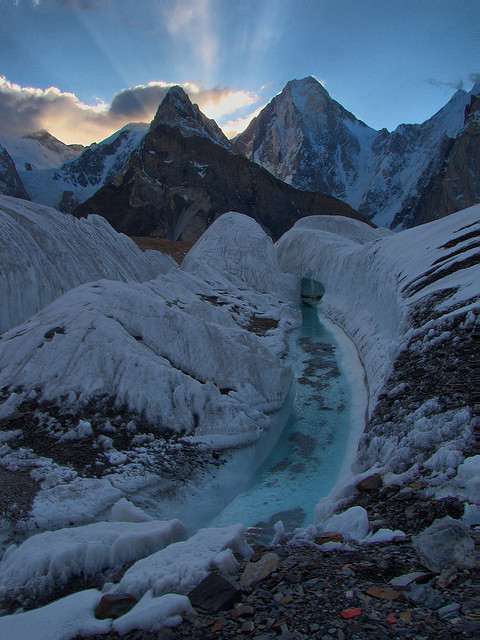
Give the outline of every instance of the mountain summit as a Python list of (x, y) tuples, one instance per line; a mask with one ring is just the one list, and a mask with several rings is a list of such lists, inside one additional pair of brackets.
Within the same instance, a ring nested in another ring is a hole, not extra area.
[(159, 107), (155, 116), (151, 124), (150, 130), (155, 131), (161, 125), (178, 126), (184, 136), (195, 135), (199, 135), (210, 138), (214, 142), (223, 146), (228, 149), (232, 148), (229, 141), (215, 121), (206, 117), (200, 110), (197, 104), (193, 104), (186, 93), (179, 85), (170, 88)]
[[(367, 126), (330, 97), (325, 88), (312, 77), (290, 81), (281, 93), (275, 97), (234, 141), (235, 150), (263, 166), (276, 176), (301, 189), (311, 189), (330, 194), (343, 200), (380, 226), (411, 226), (431, 219), (432, 207), (429, 203), (430, 194), (439, 189), (437, 177), (449, 162), (453, 141), (464, 129), (464, 112), (476, 90), (470, 92), (458, 91), (444, 108), (421, 125), (401, 125), (391, 134), (385, 129), (377, 131)], [(441, 203), (436, 215), (440, 217), (475, 203), (478, 199), (455, 200), (436, 198), (436, 204)], [(472, 190), (469, 183), (463, 190), (471, 194)], [(462, 177), (471, 182), (470, 176), (466, 174)], [(477, 165), (475, 176), (479, 174)]]
[(301, 217), (313, 214), (335, 214), (357, 217), (356, 213), (345, 203), (319, 193), (302, 192), (276, 178), (269, 172), (242, 156), (235, 154), (229, 142), (214, 122), (206, 118), (180, 87), (172, 87), (160, 105), (148, 132), (126, 165), (111, 184), (103, 187), (91, 198), (77, 208), (73, 214), (82, 217), (94, 212), (104, 216), (117, 230), (130, 235), (155, 235), (175, 240), (197, 240), (216, 218), (228, 211), (243, 213), (257, 220), (272, 237), (278, 238)]

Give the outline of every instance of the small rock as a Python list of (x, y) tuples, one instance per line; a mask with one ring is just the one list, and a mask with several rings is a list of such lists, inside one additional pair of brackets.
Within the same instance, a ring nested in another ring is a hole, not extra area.
[(440, 608), (443, 604), (442, 598), (440, 596), (430, 585), (419, 585), (415, 584), (411, 586), (408, 596), (411, 601), (417, 604), (420, 604), (427, 608), (434, 610)]
[(345, 619), (349, 619), (354, 618), (360, 615), (361, 615), (361, 608), (351, 608), (353, 609), (348, 609), (341, 611), (341, 616)]
[(94, 612), (96, 619), (104, 619), (111, 618), (115, 619), (127, 613), (137, 604), (138, 600), (134, 597), (128, 594), (104, 594), (102, 597)]
[(244, 587), (248, 587), (262, 580), (274, 572), (278, 568), (279, 562), (279, 557), (277, 554), (269, 552), (264, 554), (257, 562), (249, 562), (246, 567), (240, 578), (240, 584)]
[(396, 624), (398, 621), (394, 614), (389, 614), (386, 619), (386, 623), (387, 622), (391, 624)]
[(330, 542), (343, 542), (343, 535), (338, 532), (321, 532), (314, 537), (314, 541), (317, 545), (321, 545)]
[(231, 612), (230, 615), (235, 618), (242, 617), (249, 617), (254, 615), (254, 609), (252, 606), (239, 603), (241, 604), (237, 604)]
[(249, 620), (242, 624), (241, 630), (244, 632), (246, 632), (251, 633), (254, 629), (254, 625), (253, 621)]
[(214, 613), (221, 611), (230, 609), (234, 603), (241, 599), (241, 590), (237, 589), (233, 584), (218, 574), (214, 573), (210, 573), (203, 581), (188, 594), (188, 596), (193, 607), (199, 607), (207, 611)]
[(391, 589), (374, 586), (370, 586), (366, 591), (370, 596), (377, 598), (392, 601), (396, 599), (400, 596), (399, 592)]
[(460, 604), (456, 603), (451, 603), (451, 604), (440, 607), (437, 611), (438, 616), (442, 619), (447, 619), (455, 617), (455, 616), (460, 609)]
[(365, 478), (356, 485), (356, 489), (361, 492), (368, 492), (375, 491), (379, 489), (383, 486), (382, 476), (378, 472), (372, 475)]
[(405, 574), (392, 579), (390, 582), (391, 585), (398, 588), (403, 588), (408, 586), (414, 582), (416, 582), (421, 579), (427, 577), (432, 574), (422, 572), (414, 572)]
[(211, 630), (212, 633), (216, 633), (219, 631), (223, 629), (223, 621), (224, 620), (220, 619), (216, 621), (212, 627)]

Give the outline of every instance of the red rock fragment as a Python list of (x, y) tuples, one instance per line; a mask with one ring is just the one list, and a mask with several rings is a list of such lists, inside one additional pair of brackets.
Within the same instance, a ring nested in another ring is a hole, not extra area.
[(341, 616), (345, 619), (349, 619), (357, 617), (357, 616), (361, 615), (361, 608), (351, 608), (353, 609), (348, 609), (341, 611)]
[(221, 630), (222, 630), (223, 626), (223, 620), (220, 619), (216, 621), (212, 627), (211, 630), (212, 633), (216, 633)]
[(336, 532), (322, 532), (314, 537), (314, 541), (317, 545), (321, 545), (330, 542), (343, 542), (343, 534)]
[(391, 624), (394, 624), (398, 622), (398, 620), (395, 616), (394, 614), (389, 614), (386, 619), (386, 623), (387, 622)]

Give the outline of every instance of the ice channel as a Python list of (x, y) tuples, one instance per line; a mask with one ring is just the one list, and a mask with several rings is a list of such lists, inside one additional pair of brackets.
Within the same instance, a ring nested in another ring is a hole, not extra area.
[(289, 357), (295, 369), (296, 380), (282, 409), (272, 417), (271, 425), (255, 445), (233, 451), (213, 475), (209, 473), (194, 487), (188, 485), (182, 499), (176, 493), (170, 498), (163, 497), (155, 501), (156, 515), (159, 519), (180, 518), (191, 534), (206, 526), (226, 526), (242, 522), (248, 529), (250, 539), (271, 543), (275, 523), (281, 520), (287, 530), (313, 524), (315, 506), (349, 471), (360, 435), (364, 428), (368, 397), (364, 379), (364, 371), (353, 343), (338, 326), (319, 314), (317, 307), (304, 303), (302, 307), (302, 327), (292, 334)]
[(240, 521), (248, 528), (252, 539), (271, 541), (274, 523), (282, 520), (287, 531), (313, 523), (314, 508), (321, 498), (328, 494), (342, 475), (347, 475), (359, 436), (364, 426), (367, 399), (363, 371), (354, 345), (338, 327), (324, 318), (320, 319), (316, 307), (305, 303), (302, 306), (302, 328), (296, 338), (291, 357), (295, 359), (296, 379), (292, 411), (275, 447), (251, 478), (247, 486), (211, 521), (210, 526), (225, 526)]

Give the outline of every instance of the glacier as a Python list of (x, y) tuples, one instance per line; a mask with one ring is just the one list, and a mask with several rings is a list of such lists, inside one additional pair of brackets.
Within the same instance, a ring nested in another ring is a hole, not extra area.
[(81, 284), (102, 278), (139, 282), (151, 279), (175, 266), (174, 260), (155, 251), (141, 252), (130, 238), (115, 232), (101, 216), (94, 216), (80, 220), (51, 208), (5, 196), (0, 196), (0, 332), (18, 325), (64, 293)]
[[(15, 281), (28, 297), (25, 272), (33, 267), (35, 282), (45, 284), (50, 293), (0, 334), (0, 469), (21, 476), (35, 494), (13, 522), (2, 516), (1, 542), (6, 551), (0, 563), (0, 586), (17, 589), (35, 574), (39, 594), (49, 592), (49, 576), (62, 567), (62, 558), (70, 557), (69, 574), (115, 566), (124, 553), (137, 559), (120, 584), (143, 598), (132, 611), (114, 622), (96, 620), (92, 614), (102, 595), (96, 588), (79, 592), (35, 610), (0, 617), (0, 634), (65, 640), (79, 633), (97, 633), (176, 624), (190, 609), (183, 595), (213, 568), (227, 575), (236, 569), (234, 553), (251, 556), (242, 525), (200, 531), (157, 550), (172, 527), (182, 537), (183, 525), (162, 523), (157, 505), (182, 481), (201, 487), (209, 478), (221, 483), (232, 451), (250, 451), (270, 431), (291, 390), (293, 375), (287, 359), (290, 334), (301, 323), (298, 305), (301, 289), (323, 293), (313, 303), (339, 333), (352, 339), (365, 371), (369, 402), (365, 432), (355, 431), (343, 477), (329, 496), (317, 505), (314, 525), (295, 533), (295, 540), (307, 540), (333, 523), (351, 537), (372, 543), (402, 533), (380, 529), (355, 502), (356, 484), (376, 470), (387, 484), (424, 478), (422, 493), (431, 497), (457, 496), (466, 503), (468, 517), (474, 516), (480, 478), (479, 455), (471, 455), (470, 443), (477, 423), (467, 386), (455, 384), (471, 361), (470, 348), (480, 323), (478, 245), (480, 205), (397, 235), (340, 217), (303, 218), (274, 246), (255, 221), (236, 213), (224, 214), (210, 227), (179, 268), (165, 257), (143, 255), (101, 220), (74, 222), (65, 215), (65, 231), (55, 239), (46, 232), (60, 214), (39, 205), (2, 197), (5, 225), (14, 241), (17, 229), (25, 227), (25, 238), (40, 238), (33, 261)], [(101, 272), (98, 264), (87, 270), (100, 250), (112, 266), (120, 249), (126, 257), (121, 271)], [(1, 281), (0, 293), (9, 308), (19, 307), (20, 295)], [(70, 231), (77, 234), (78, 256), (69, 263)], [(118, 555), (105, 547), (118, 538)], [(449, 367), (447, 376), (438, 377), (442, 364)], [(203, 503), (193, 500), (192, 507), (198, 511)], [(53, 614), (56, 625), (45, 626)]]

